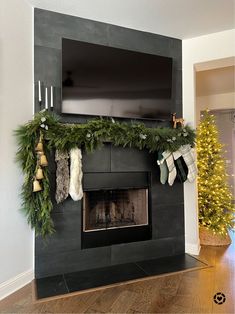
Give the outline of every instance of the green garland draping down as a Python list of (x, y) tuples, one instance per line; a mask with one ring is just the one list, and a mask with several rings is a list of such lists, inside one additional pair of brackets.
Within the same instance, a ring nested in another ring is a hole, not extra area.
[(19, 127), (16, 131), (18, 146), (17, 159), (20, 164), (24, 174), (24, 183), (22, 187), (22, 209), (25, 213), (32, 228), (35, 228), (36, 234), (44, 236), (51, 234), (55, 231), (51, 217), (52, 203), (50, 196), (49, 174), (48, 168), (44, 168), (44, 178), (42, 182), (42, 190), (33, 194), (32, 184), (35, 173), (35, 166), (37, 162), (37, 157), (35, 148), (41, 132), (44, 139), (44, 150), (47, 154), (51, 149), (68, 150), (74, 147), (80, 147), (90, 152), (102, 146), (104, 142), (108, 141), (116, 146), (129, 147), (133, 147), (141, 150), (146, 148), (149, 152), (162, 151), (176, 151), (180, 146), (188, 144), (194, 147), (195, 137), (195, 131), (188, 126), (182, 127), (176, 129), (164, 127), (160, 128), (148, 128), (142, 123), (133, 122), (129, 123), (118, 122), (111, 118), (100, 118), (91, 120), (84, 124), (61, 124), (58, 117), (46, 111), (36, 114), (33, 120), (24, 125)]

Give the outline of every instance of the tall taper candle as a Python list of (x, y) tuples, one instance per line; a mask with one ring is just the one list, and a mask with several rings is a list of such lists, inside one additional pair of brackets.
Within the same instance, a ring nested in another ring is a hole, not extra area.
[(45, 109), (48, 109), (48, 95), (47, 86), (45, 89)]
[(38, 92), (39, 102), (43, 101), (42, 100), (41, 95), (41, 83), (39, 79), (38, 84)]
[(53, 86), (51, 86), (51, 102), (50, 107), (53, 108)]

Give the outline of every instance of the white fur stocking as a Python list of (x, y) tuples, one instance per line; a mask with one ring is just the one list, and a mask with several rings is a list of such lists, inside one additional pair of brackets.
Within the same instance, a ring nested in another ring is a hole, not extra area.
[(81, 200), (83, 196), (82, 181), (82, 175), (83, 177), (82, 168), (82, 157), (81, 150), (77, 148), (74, 148), (70, 150), (70, 180), (69, 193), (72, 199), (75, 201)]

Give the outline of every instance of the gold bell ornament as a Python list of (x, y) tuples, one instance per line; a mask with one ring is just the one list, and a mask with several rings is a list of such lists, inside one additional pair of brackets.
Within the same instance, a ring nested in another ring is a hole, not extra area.
[(39, 181), (35, 178), (33, 182), (33, 192), (37, 192), (42, 190), (42, 188)]
[(48, 162), (45, 154), (43, 153), (45, 152), (41, 152), (39, 155), (39, 160), (40, 166), (44, 167), (48, 165)]
[(40, 135), (39, 141), (36, 147), (35, 146), (35, 151), (39, 152), (43, 152), (43, 148), (42, 135)]
[(44, 177), (42, 168), (40, 166), (37, 168), (36, 175), (36, 179), (39, 180), (43, 179)]

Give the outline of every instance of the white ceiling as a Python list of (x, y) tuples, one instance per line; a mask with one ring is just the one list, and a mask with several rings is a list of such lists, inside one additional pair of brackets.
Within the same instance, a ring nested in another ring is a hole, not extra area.
[(181, 39), (191, 38), (207, 34), (235, 28), (235, 0), (26, 0), (35, 7), (57, 12), (81, 17), (113, 24), (144, 31), (150, 32)]

